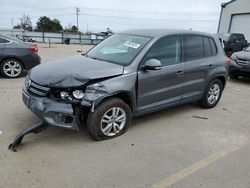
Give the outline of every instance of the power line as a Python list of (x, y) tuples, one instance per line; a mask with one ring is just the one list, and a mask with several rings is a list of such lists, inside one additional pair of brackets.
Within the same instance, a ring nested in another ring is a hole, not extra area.
[(179, 19), (166, 19), (150, 18), (144, 18), (132, 17), (128, 17), (112, 16), (104, 15), (90, 14), (82, 13), (84, 14), (79, 14), (82, 15), (88, 16), (99, 17), (104, 17), (108, 18), (121, 19), (131, 19), (144, 20), (148, 21), (146, 20), (161, 21), (182, 21), (180, 22), (187, 21), (199, 21), (197, 22), (204, 21), (217, 21), (219, 20), (207, 19), (185, 19), (187, 20)]
[(116, 9), (109, 9), (97, 8), (81, 7), (79, 7), (83, 9), (96, 10), (106, 11), (115, 12), (120, 12), (118, 13), (122, 12), (139, 13), (139, 12), (142, 13), (149, 13), (156, 14), (154, 13), (165, 14), (171, 14), (169, 15), (176, 14), (187, 14), (192, 15), (190, 14), (194, 15), (198, 14), (199, 15), (217, 15), (220, 13), (218, 12), (185, 12), (181, 11), (173, 12), (156, 11), (146, 10), (145, 11), (141, 10), (140, 11), (136, 10), (132, 10)]

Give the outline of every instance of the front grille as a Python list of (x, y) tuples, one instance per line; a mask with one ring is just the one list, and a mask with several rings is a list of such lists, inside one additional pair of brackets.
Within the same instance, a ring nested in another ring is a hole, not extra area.
[(32, 81), (30, 81), (30, 83), (27, 87), (28, 92), (32, 93), (31, 94), (43, 97), (47, 96), (50, 90), (50, 88), (49, 87), (45, 87), (37, 84)]
[(250, 61), (248, 60), (242, 59), (238, 59), (237, 62), (237, 64), (244, 66), (246, 66), (250, 65)]

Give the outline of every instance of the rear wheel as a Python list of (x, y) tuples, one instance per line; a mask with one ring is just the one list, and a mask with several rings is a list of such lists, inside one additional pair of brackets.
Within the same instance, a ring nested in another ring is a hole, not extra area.
[(110, 98), (110, 99), (103, 101), (95, 110), (95, 112), (90, 112), (88, 118), (87, 123), (87, 127), (90, 134), (93, 139), (97, 140), (103, 140), (113, 138), (125, 133), (129, 126), (131, 121), (131, 110), (129, 106), (120, 99), (116, 98)]
[(205, 92), (203, 97), (199, 102), (201, 106), (201, 107), (206, 108), (212, 108), (217, 105), (221, 97), (223, 88), (222, 82), (218, 79), (213, 79), (208, 85)]
[(24, 69), (22, 63), (19, 61), (15, 59), (8, 59), (4, 60), (1, 64), (0, 69), (1, 74), (5, 77), (10, 78), (17, 78), (21, 76), (23, 72)]

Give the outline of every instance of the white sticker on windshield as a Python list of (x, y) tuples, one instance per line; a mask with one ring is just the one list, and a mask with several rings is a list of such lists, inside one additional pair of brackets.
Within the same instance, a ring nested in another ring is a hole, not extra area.
[(128, 47), (136, 49), (140, 47), (142, 45), (140, 44), (129, 41), (127, 41), (124, 45)]

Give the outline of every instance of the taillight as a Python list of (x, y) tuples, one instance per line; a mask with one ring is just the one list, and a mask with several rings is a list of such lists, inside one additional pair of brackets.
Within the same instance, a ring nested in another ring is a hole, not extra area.
[(38, 47), (36, 46), (31, 46), (27, 48), (32, 52), (38, 52)]
[(228, 56), (226, 59), (226, 64), (229, 65), (231, 64), (231, 60)]

